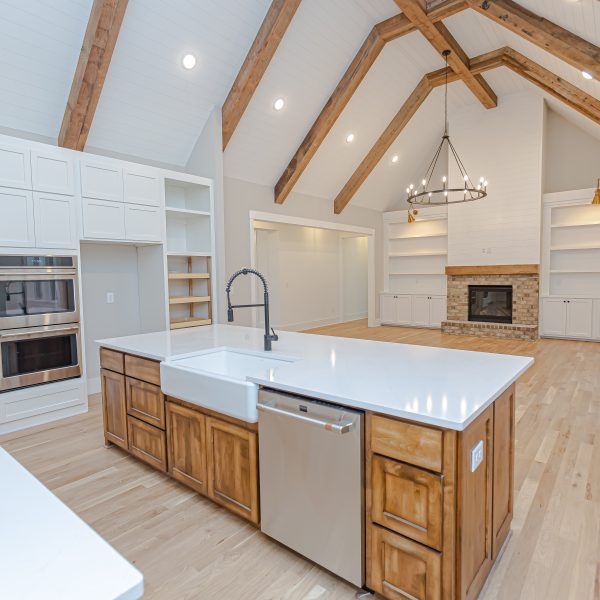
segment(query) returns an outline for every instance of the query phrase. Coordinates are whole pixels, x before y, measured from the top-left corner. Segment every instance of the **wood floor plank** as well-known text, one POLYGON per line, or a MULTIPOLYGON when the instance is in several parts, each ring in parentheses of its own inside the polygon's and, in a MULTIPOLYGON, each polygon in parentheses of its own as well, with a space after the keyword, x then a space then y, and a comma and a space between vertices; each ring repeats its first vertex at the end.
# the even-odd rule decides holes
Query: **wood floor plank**
MULTIPOLYGON (((194 599, 219 600, 352 600, 355 588, 263 535, 251 525, 116 448, 104 449, 99 395, 92 397, 88 414, 0 437, 0 444, 145 574, 146 598, 171 600, 194 599)), ((313 333, 432 346, 534 356, 537 362, 517 384, 515 475, 515 510, 511 537, 489 578, 479 600, 600 600, 600 343, 551 340, 531 342, 444 335, 438 330, 389 327, 368 328, 364 320, 317 329, 313 333)))

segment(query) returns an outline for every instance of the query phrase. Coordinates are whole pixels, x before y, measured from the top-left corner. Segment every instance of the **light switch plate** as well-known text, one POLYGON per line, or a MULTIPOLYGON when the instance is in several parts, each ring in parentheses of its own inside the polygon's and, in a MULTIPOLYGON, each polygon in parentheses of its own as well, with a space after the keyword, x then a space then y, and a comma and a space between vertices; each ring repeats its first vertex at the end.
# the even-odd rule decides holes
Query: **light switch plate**
POLYGON ((475 472, 475 471, 483 461, 484 457, 484 441, 480 440, 471 450, 471 472, 475 472))

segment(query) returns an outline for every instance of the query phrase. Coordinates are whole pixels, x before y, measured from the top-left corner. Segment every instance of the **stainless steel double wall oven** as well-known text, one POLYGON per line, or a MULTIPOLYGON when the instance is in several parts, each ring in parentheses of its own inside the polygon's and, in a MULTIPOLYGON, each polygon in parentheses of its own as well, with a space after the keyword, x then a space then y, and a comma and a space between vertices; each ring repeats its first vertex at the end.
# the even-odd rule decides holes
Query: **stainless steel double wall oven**
POLYGON ((77 256, 54 256, 2 255, 0 259, 0 392, 80 376, 81 369, 80 315, 77 256))

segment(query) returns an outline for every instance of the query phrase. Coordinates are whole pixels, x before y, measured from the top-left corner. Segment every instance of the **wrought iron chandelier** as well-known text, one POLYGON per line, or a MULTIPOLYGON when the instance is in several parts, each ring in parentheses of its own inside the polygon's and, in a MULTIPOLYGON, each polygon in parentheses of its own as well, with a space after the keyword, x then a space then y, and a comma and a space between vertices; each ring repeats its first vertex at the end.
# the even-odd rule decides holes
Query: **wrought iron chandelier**
POLYGON ((472 201, 487 197, 487 180, 482 176, 477 186, 473 184, 450 138, 448 131, 448 57, 451 51, 447 50, 443 52, 446 64, 445 78, 444 121, 444 133, 441 141, 425 174, 420 187, 412 184, 407 188, 407 201, 411 206, 420 205, 445 205, 472 201), (450 187, 447 174, 442 177, 442 187, 438 189, 430 189, 431 180, 445 144, 449 149, 448 155, 453 157, 460 173, 464 187, 450 187))

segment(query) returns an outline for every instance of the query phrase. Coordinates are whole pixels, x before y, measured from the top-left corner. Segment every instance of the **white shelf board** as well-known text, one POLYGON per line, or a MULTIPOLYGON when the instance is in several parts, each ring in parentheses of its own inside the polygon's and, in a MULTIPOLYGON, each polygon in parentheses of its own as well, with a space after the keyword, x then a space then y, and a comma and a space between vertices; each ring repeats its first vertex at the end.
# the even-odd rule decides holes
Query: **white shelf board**
POLYGON ((444 256, 449 253, 446 251, 432 251, 430 252, 408 252, 404 253, 400 252, 393 252, 388 254, 389 258, 402 257, 416 257, 439 256, 444 256))
POLYGON ((174 213, 184 215, 210 217, 211 213, 206 211, 202 211, 196 210, 171 207, 166 206, 165 211, 168 213, 174 213))
POLYGON ((430 276, 445 276, 445 272, 431 272, 427 273, 417 272, 390 272, 388 276, 409 276, 413 277, 430 276))
POLYGON ((568 251, 591 250, 600 250, 600 245, 584 245, 580 246, 559 246, 551 247, 549 251, 568 251))
POLYGON ((551 269, 549 274, 600 274, 600 270, 596 269, 596 270, 589 269, 591 270, 578 270, 556 269, 551 269))
POLYGON ((190 257, 211 257, 213 253, 209 252, 197 252, 187 251, 189 252, 183 251, 167 251, 167 256, 190 257))
POLYGON ((600 221, 597 222, 582 223, 576 224, 553 224, 552 223, 551 228, 568 228, 581 227, 600 226, 600 221))
POLYGON ((408 236, 404 235, 389 236, 391 237, 387 238, 391 240, 408 239, 433 238, 438 237, 446 237, 449 235, 446 233, 426 233, 428 234, 412 235, 408 236))

